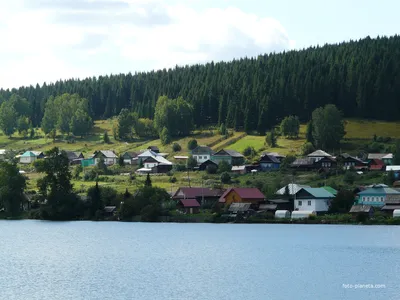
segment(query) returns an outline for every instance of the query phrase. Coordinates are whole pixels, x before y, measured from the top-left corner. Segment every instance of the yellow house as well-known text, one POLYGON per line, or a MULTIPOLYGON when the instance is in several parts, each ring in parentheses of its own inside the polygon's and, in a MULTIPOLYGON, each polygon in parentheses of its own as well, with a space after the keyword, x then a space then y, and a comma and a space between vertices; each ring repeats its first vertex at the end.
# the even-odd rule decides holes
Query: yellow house
POLYGON ((229 206, 233 203, 245 203, 258 204, 261 202, 265 201, 265 197, 258 188, 229 188, 219 199, 219 203, 229 206))

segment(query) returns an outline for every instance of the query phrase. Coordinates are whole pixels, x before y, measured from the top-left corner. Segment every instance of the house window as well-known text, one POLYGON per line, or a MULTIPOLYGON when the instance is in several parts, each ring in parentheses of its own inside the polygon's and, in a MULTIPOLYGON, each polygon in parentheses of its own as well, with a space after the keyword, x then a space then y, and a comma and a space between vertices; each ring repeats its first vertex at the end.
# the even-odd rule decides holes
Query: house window
POLYGON ((366 197, 362 197, 362 200, 365 201, 366 201, 366 197))
POLYGON ((369 202, 370 201, 370 197, 367 197, 367 202, 369 202))
POLYGON ((381 198, 381 202, 384 202, 384 198, 382 196, 381 198))
POLYGON ((302 201, 298 201, 298 206, 302 206, 302 201))
POLYGON ((311 201, 308 201, 308 206, 311 206, 311 201))

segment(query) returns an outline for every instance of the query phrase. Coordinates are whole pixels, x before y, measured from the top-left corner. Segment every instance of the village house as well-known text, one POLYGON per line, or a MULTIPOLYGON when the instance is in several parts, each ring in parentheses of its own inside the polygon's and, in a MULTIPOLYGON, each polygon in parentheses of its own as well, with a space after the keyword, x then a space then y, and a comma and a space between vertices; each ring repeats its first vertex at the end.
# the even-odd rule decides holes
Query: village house
POLYGON ((384 212, 390 216, 392 216, 394 211, 400 209, 400 194, 390 194, 386 196, 385 205, 380 209, 384 212))
POLYGON ((396 180, 400 178, 400 165, 392 165, 390 166, 386 166, 386 172, 390 172, 390 171, 394 172, 394 175, 396 180))
POLYGON ((220 189, 203 187, 181 187, 172 195, 172 199, 177 201, 181 199, 196 199, 200 204, 210 206, 217 202, 222 195, 225 191, 224 189, 220 189))
POLYGON ((212 161, 212 160, 208 160, 203 162, 198 166, 198 170, 201 171, 205 171, 209 165, 212 165, 216 167, 217 168, 218 168, 218 164, 212 161))
POLYGON ((368 156, 368 160, 369 162, 373 160, 378 160, 382 161, 384 165, 392 165, 393 161, 393 154, 391 153, 369 153, 368 156))
POLYGON ((332 158, 332 155, 331 155, 326 152, 322 150, 317 150, 307 155, 308 158, 310 158, 316 162, 322 159, 327 158, 332 158))
POLYGON ((37 160, 38 159, 36 155, 31 151, 26 151, 26 152, 19 156, 20 163, 23 164, 30 164, 37 160))
POLYGON ((178 199, 177 208, 182 212, 188 214, 195 214, 199 213, 200 206, 199 202, 195 199, 180 199, 179 201, 178 199))
POLYGON ((213 154, 212 153, 211 160, 214 162, 218 164, 223 161, 224 161, 231 165, 236 166, 241 165, 243 164, 245 160, 244 156, 240 153, 236 151, 227 149, 223 149, 219 151, 213 154))
POLYGON ((6 154, 7 150, 3 149, 0 149, 0 161, 4 161, 5 159, 6 154))
POLYGON ((129 152, 125 152, 122 156, 124 163, 125 164, 130 165, 134 165, 138 164, 138 153, 136 152, 131 152, 127 151, 129 152))
POLYGON ((232 166, 231 171, 232 173, 237 174, 245 174, 247 173, 246 166, 244 165, 240 166, 232 166))
POLYGON ((369 205, 356 204, 352 206, 349 212, 353 217, 354 218, 355 218, 359 215, 364 215, 368 218, 372 217, 374 213, 374 208, 370 205, 369 205))
POLYGON ((233 203, 251 203, 253 208, 258 208, 259 204, 265 201, 265 197, 258 188, 229 188, 219 199, 219 203, 224 204, 227 208, 233 203))
POLYGON ((163 156, 159 153, 153 152, 152 150, 148 150, 136 156, 138 157, 139 164, 143 164, 143 168, 142 168, 136 171, 139 173, 166 173, 172 169, 173 164, 169 161, 163 156))
POLYGON ((368 163, 363 161, 359 158, 358 157, 354 157, 346 153, 344 153, 339 156, 339 157, 341 161, 343 164, 343 168, 347 170, 352 168, 356 170, 367 170, 368 168, 368 163))
POLYGON ((275 157, 278 161, 282 163, 283 159, 287 156, 283 155, 282 155, 276 152, 263 152, 261 155, 261 157, 265 155, 267 155, 275 157))
POLYGON ((281 162, 276 156, 269 154, 263 154, 260 158, 259 162, 260 170, 263 171, 269 171, 278 170, 280 167, 281 162))
POLYGON ((93 155, 94 160, 94 164, 96 165, 99 163, 100 159, 103 159, 105 164, 108 165, 113 165, 117 163, 117 160, 118 158, 114 151, 106 150, 101 150, 99 151, 95 151, 93 155))
POLYGON ((393 196, 400 197, 400 192, 392 188, 390 188, 386 185, 380 184, 376 185, 373 185, 368 188, 365 190, 358 193, 359 198, 358 199, 358 204, 369 205, 376 207, 380 207, 380 208, 384 207, 387 202, 388 199, 393 199, 393 196))
POLYGON ((198 164, 199 165, 207 161, 207 160, 211 160, 211 156, 212 156, 214 152, 210 147, 206 146, 199 146, 197 147, 191 151, 191 154, 198 164))
POLYGON ((321 150, 318 150, 310 154, 305 158, 299 158, 294 161, 291 165, 292 168, 295 168, 301 170, 301 171, 320 170, 335 168, 337 167, 337 162, 335 158, 329 154, 321 150))
POLYGON ((277 210, 288 210, 293 211, 294 209, 294 199, 296 194, 303 188, 311 188, 310 186, 306 185, 294 184, 296 183, 291 183, 287 185, 278 190, 275 194, 281 197, 280 199, 270 199, 269 198, 268 203, 277 205, 277 210))
POLYGON ((368 163, 368 167, 370 171, 381 171, 385 170, 386 166, 382 159, 370 159, 368 163))
POLYGON ((106 217, 111 217, 115 216, 115 215, 117 212, 117 207, 115 206, 105 206, 103 210, 103 216, 106 217))
POLYGON ((36 157, 37 159, 41 159, 45 158, 45 156, 44 152, 40 151, 31 151, 36 157))
POLYGON ((81 162, 84 158, 84 156, 82 152, 66 151, 64 151, 66 154, 71 165, 72 164, 81 164, 81 162))
POLYGON ((333 194, 322 188, 302 188, 296 193, 295 198, 294 205, 294 209, 300 211, 314 211, 318 213, 323 213, 328 211, 332 200, 335 196, 333 194))

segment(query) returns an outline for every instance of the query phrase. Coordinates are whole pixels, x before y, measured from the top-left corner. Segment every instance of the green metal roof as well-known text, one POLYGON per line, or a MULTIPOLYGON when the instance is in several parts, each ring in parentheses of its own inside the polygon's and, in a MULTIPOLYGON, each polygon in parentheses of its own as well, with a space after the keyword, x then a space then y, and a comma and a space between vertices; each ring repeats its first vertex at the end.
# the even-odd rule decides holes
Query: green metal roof
POLYGON ((379 187, 377 188, 370 188, 359 193, 357 194, 360 195, 379 195, 386 194, 384 195, 391 194, 400 194, 400 192, 391 188, 385 187, 379 187))
POLYGON ((302 188, 316 198, 334 198, 334 195, 330 192, 323 188, 302 188))
POLYGON ((20 156, 23 157, 35 157, 36 156, 33 152, 29 151, 26 151, 25 153, 20 156))
POLYGON ((323 186, 325 187, 321 187, 326 190, 335 196, 337 195, 337 190, 336 190, 333 188, 329 186, 323 186))

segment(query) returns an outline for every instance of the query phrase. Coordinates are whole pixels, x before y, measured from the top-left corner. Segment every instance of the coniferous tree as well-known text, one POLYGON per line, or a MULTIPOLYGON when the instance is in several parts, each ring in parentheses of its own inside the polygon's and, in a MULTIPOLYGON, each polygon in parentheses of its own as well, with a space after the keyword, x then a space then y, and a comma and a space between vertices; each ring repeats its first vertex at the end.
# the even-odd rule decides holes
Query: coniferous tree
POLYGON ((146 178, 145 185, 147 187, 151 187, 152 186, 152 182, 150 176, 150 174, 148 173, 146 178))

